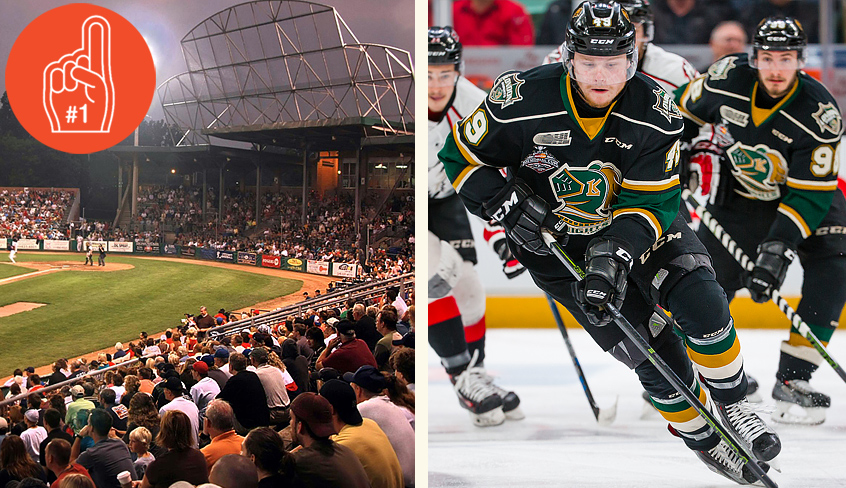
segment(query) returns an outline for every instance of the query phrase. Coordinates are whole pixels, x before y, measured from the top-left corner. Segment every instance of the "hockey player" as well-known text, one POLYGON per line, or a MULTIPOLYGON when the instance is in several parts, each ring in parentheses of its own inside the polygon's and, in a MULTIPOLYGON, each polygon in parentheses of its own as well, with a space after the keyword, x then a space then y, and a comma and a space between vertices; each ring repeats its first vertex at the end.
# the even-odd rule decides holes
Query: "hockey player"
POLYGON ((564 63, 500 75, 483 104, 455 126, 439 156, 451 181, 470 212, 485 218, 495 218, 505 227, 511 251, 529 271, 536 284, 563 304, 602 348, 634 370, 658 410, 683 440, 710 468, 741 484, 753 482, 752 473, 611 320, 603 305, 613 303, 692 390, 705 402, 705 393, 690 363, 695 361, 724 424, 744 439, 762 462, 773 459, 781 449, 778 436, 748 407, 742 357, 725 296, 715 280, 708 253, 678 214, 680 199, 678 164, 682 117, 668 92, 643 75, 636 75, 635 29, 618 3, 584 3, 575 10, 567 29, 564 63), (568 232, 560 239, 569 255, 585 264, 586 278, 579 283, 548 251, 541 238, 541 228, 568 232), (650 325, 654 303, 672 312, 685 336, 684 342, 667 327, 650 325), (515 177, 505 182, 498 168, 510 168, 515 177))
MULTIPOLYGON (((723 127, 722 143, 705 146, 693 158, 710 164, 700 164, 704 193, 710 196, 708 209, 747 254, 757 257, 753 271, 748 274, 706 228, 697 232, 713 257, 718 279, 731 300, 737 290, 747 287, 756 303, 768 302, 772 290, 781 288, 789 263, 798 255, 805 272, 801 299, 797 311, 824 345, 831 339, 846 301, 846 235, 846 200, 837 187, 839 159, 837 152, 843 131, 840 112, 836 102, 824 86, 802 71, 807 40, 800 24, 792 18, 765 18, 754 33, 752 57, 742 53, 724 57, 709 68, 708 73, 690 83, 680 95, 680 107, 685 116, 686 137, 696 133, 699 124, 712 123, 723 127)), ((774 421, 811 424, 823 422, 831 398, 811 388, 808 382, 823 358, 793 327, 788 340, 782 343, 776 383, 772 395, 778 401, 774 421), (787 412, 791 405, 803 407, 803 415, 787 412)))
MULTIPOLYGON (((699 75, 696 69, 684 58, 676 54, 668 52, 660 47, 651 43, 654 36, 654 17, 650 0, 623 0, 618 2, 628 13, 630 21, 635 25, 638 54, 638 64, 637 71, 642 73, 657 83, 670 94, 699 75)), ((564 48, 563 44, 544 57, 543 64, 562 62, 564 48)))
MULTIPOLYGON (((501 425, 506 418, 523 419, 517 395, 497 386, 483 368, 485 331, 485 298, 483 286, 474 268, 476 261, 475 244, 466 211, 447 178, 437 155, 452 127, 484 100, 486 94, 461 75, 462 47, 457 35, 451 27, 431 27, 428 32, 428 69, 429 151, 428 183, 429 207, 429 341, 452 380, 461 405, 469 410, 475 426, 501 425)), ((511 278, 525 269, 511 256, 505 243, 503 229, 487 226, 484 235, 504 261, 503 270, 511 278)))

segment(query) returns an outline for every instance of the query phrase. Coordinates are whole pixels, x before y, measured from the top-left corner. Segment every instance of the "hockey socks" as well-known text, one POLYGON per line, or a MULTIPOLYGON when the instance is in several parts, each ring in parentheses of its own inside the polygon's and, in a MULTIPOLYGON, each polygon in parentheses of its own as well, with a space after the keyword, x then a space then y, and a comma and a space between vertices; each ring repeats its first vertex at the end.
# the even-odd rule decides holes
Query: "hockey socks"
MULTIPOLYGON (((684 440, 685 444, 692 450, 709 450, 718 444, 719 438, 713 429, 697 411, 678 392, 667 398, 651 398, 652 404, 658 411, 670 424, 671 430, 684 440)), ((703 404, 707 404, 707 396, 696 379, 692 390, 703 404)))
POLYGON ((441 363, 445 368, 447 373, 453 376, 464 370, 470 362, 471 358, 465 338, 465 333, 457 303, 452 295, 432 301, 428 306, 429 326, 429 343, 441 359, 441 363))
POLYGON ((475 324, 464 326, 464 334, 468 351, 471 356, 478 350, 478 364, 483 366, 485 357, 485 351, 484 351, 486 327, 485 316, 481 316, 483 317, 475 324))

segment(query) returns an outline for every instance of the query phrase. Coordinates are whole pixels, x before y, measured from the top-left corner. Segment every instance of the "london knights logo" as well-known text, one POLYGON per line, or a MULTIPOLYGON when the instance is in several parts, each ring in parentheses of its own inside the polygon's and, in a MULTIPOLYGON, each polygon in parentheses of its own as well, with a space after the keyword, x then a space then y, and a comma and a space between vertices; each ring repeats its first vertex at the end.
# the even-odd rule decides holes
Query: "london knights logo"
POLYGON ((522 100, 520 93, 520 87, 526 82, 519 78, 517 73, 511 73, 500 77, 496 82, 489 95, 489 101, 493 103, 500 104, 503 108, 522 100))
POLYGON ((612 164, 594 160, 586 167, 571 167, 566 163, 549 178, 553 193, 560 203, 559 207, 552 209, 554 213, 567 223, 570 234, 593 234, 611 223, 612 215, 610 208, 620 188, 622 179, 620 173, 612 164))
POLYGON ((762 144, 750 146, 737 142, 726 151, 731 167, 732 174, 744 189, 735 190, 746 198, 768 201, 777 200, 780 196, 779 184, 786 182, 787 168, 786 159, 777 151, 762 144))

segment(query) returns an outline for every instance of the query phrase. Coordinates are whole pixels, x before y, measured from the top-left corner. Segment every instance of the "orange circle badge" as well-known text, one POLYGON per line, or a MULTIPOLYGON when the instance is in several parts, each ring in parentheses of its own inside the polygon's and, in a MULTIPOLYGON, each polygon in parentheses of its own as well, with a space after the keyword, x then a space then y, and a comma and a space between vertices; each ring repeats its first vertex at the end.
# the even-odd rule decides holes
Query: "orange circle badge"
POLYGON ((25 28, 13 45, 6 67, 6 84, 10 105, 19 121, 31 135, 44 144, 58 150, 78 154, 96 152, 113 146, 130 135, 141 122, 151 105, 156 76, 152 56, 146 42, 136 28, 121 16, 105 8, 89 4, 72 4, 53 9, 41 15, 25 28))

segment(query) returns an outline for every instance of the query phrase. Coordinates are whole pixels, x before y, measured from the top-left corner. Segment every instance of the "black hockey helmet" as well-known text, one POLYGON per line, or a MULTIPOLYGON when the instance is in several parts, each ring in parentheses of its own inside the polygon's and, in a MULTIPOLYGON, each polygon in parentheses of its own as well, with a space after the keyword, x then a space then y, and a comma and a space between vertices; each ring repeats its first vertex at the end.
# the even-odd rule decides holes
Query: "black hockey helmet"
POLYGON ((649 42, 653 40, 654 36, 654 16, 651 5, 650 0, 620 0, 619 3, 625 9, 629 16, 631 22, 635 24, 640 23, 644 24, 644 29, 645 37, 644 42, 649 42))
POLYGON ((428 65, 454 65, 459 72, 462 60, 462 45, 459 41, 459 36, 451 26, 440 27, 435 26, 428 28, 428 65))
POLYGON ((630 20, 627 12, 617 3, 612 1, 602 2, 586 1, 575 10, 567 27, 564 44, 565 52, 564 63, 570 74, 571 78, 576 79, 573 69, 573 59, 576 53, 591 56, 611 56, 626 55, 628 63, 626 75, 626 80, 632 79, 637 69, 637 57, 638 53, 635 41, 635 28, 630 20))
POLYGON ((791 17, 775 16, 763 19, 757 26, 753 39, 753 55, 749 65, 756 69, 757 55, 759 50, 766 51, 797 51, 800 63, 804 63, 807 44, 807 37, 799 21, 791 17))

